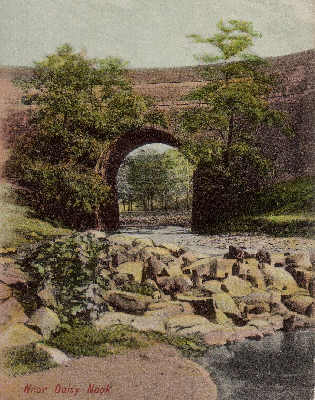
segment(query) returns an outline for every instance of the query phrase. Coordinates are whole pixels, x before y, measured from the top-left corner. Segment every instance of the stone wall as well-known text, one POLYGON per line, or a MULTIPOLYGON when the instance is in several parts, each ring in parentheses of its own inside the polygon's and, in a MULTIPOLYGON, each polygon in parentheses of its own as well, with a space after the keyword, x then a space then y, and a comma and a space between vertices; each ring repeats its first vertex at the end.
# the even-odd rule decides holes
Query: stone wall
MULTIPOLYGON (((314 75, 315 49, 280 57, 269 58, 271 71, 278 73, 282 78, 284 90, 282 93, 273 93, 270 100, 276 107, 289 112, 295 134, 294 138, 288 138, 269 129, 264 130, 260 135, 260 142, 266 154, 272 157, 276 163, 279 178, 285 179, 302 175, 310 175, 314 173, 314 125, 315 84, 314 75)), ((131 80, 135 89, 139 93, 150 96, 155 99, 157 107, 163 110, 178 109, 190 105, 183 98, 189 91, 204 84, 200 74, 202 67, 193 67, 168 68, 156 69, 137 69, 128 71, 131 80)), ((7 128, 8 123, 7 118, 11 115, 11 126, 15 124, 15 128, 23 129, 29 107, 22 104, 20 100, 21 92, 13 85, 12 80, 20 76, 26 76, 31 74, 31 68, 0 67, 0 135, 11 130, 7 128)), ((133 136, 124 140, 124 148, 130 151, 146 143, 159 142, 170 144, 170 134, 165 133, 161 137, 161 131, 151 131, 147 141, 145 133, 143 136, 144 140, 135 141, 133 136)), ((199 203, 198 214, 202 215, 206 214, 209 207, 204 190, 198 190, 198 182, 195 182, 194 203, 199 203)), ((115 172, 117 165, 118 155, 124 154, 116 146, 107 156, 107 161, 115 159, 115 172)), ((116 221, 113 226, 118 224, 117 205, 107 212, 112 215, 116 215, 116 221)), ((112 183, 114 173, 112 169, 109 175, 112 183)), ((140 131, 138 136, 143 135, 140 131)))

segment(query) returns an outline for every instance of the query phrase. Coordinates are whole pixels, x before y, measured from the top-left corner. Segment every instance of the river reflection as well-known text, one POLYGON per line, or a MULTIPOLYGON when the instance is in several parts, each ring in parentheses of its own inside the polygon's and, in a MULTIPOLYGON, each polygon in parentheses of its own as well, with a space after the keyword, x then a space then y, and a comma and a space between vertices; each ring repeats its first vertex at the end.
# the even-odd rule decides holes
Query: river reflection
POLYGON ((208 370, 218 386, 219 400, 313 400, 314 374, 313 366, 314 352, 314 332, 309 330, 286 333, 278 333, 273 336, 266 337, 259 341, 248 341, 231 345, 212 348, 201 358, 196 360, 208 370))

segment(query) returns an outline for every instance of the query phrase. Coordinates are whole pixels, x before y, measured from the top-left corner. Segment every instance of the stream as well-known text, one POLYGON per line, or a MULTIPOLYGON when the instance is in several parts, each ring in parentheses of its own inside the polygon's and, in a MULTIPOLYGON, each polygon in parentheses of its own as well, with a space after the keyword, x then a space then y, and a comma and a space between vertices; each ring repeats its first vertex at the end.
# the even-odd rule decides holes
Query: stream
POLYGON ((243 342, 230 345, 211 347, 203 357, 194 360, 207 369, 218 387, 218 400, 314 400, 314 370, 313 366, 314 356, 314 330, 302 330, 293 332, 279 332, 272 336, 267 336, 259 341, 247 340, 243 342))

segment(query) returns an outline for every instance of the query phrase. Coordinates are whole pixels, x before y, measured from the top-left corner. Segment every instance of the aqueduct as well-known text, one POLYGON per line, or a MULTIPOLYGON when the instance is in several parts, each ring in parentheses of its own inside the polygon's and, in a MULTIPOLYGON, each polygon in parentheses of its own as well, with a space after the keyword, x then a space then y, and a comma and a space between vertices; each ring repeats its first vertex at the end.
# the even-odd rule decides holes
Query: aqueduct
MULTIPOLYGON (((269 100, 278 108, 289 112, 295 132, 295 136, 292 140, 267 129, 262 132, 260 138, 264 151, 276 161, 279 175, 284 178, 313 174, 314 134, 314 124, 315 85, 314 75, 315 53, 314 49, 303 52, 269 59, 272 70, 281 76, 285 90, 280 93, 273 93, 269 100)), ((181 68, 148 69, 128 70, 134 88, 138 93, 151 96, 160 109, 177 109, 190 104, 181 100, 189 91, 204 84, 199 72, 200 67, 179 67, 181 68)), ((102 167, 103 176, 112 189, 112 198, 110 206, 102 217, 106 229, 112 230, 119 226, 119 217, 115 179, 120 165, 127 154, 136 148, 148 143, 162 143, 177 147, 180 142, 168 132, 161 129, 145 128, 136 132, 130 132, 123 135, 118 139, 104 156, 102 167)), ((31 68, 0 67, 0 130, 4 133, 4 126, 7 116, 13 112, 23 112, 28 108, 21 103, 21 92, 13 85, 12 80, 18 76, 31 74, 31 68)), ((197 171, 194 186, 193 204, 199 204, 193 208, 193 218, 192 223, 194 230, 198 230, 201 225, 201 219, 204 223, 211 213, 206 192, 199 190, 198 183, 203 171, 197 171)))

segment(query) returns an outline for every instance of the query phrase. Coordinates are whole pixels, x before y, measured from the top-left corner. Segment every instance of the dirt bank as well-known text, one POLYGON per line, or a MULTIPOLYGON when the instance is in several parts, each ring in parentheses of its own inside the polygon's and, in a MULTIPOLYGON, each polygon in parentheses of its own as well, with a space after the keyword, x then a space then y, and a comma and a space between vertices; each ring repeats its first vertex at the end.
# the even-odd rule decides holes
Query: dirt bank
POLYGON ((35 400, 68 400, 74 398, 78 400, 103 399, 114 400, 217 400, 217 388, 207 373, 203 368, 191 361, 183 358, 174 348, 164 345, 157 345, 148 349, 134 351, 106 358, 86 357, 71 361, 64 366, 26 376, 13 378, 0 375, 0 400, 16 400, 20 399, 35 400), (31 392, 32 389, 41 390, 41 393, 31 392))

